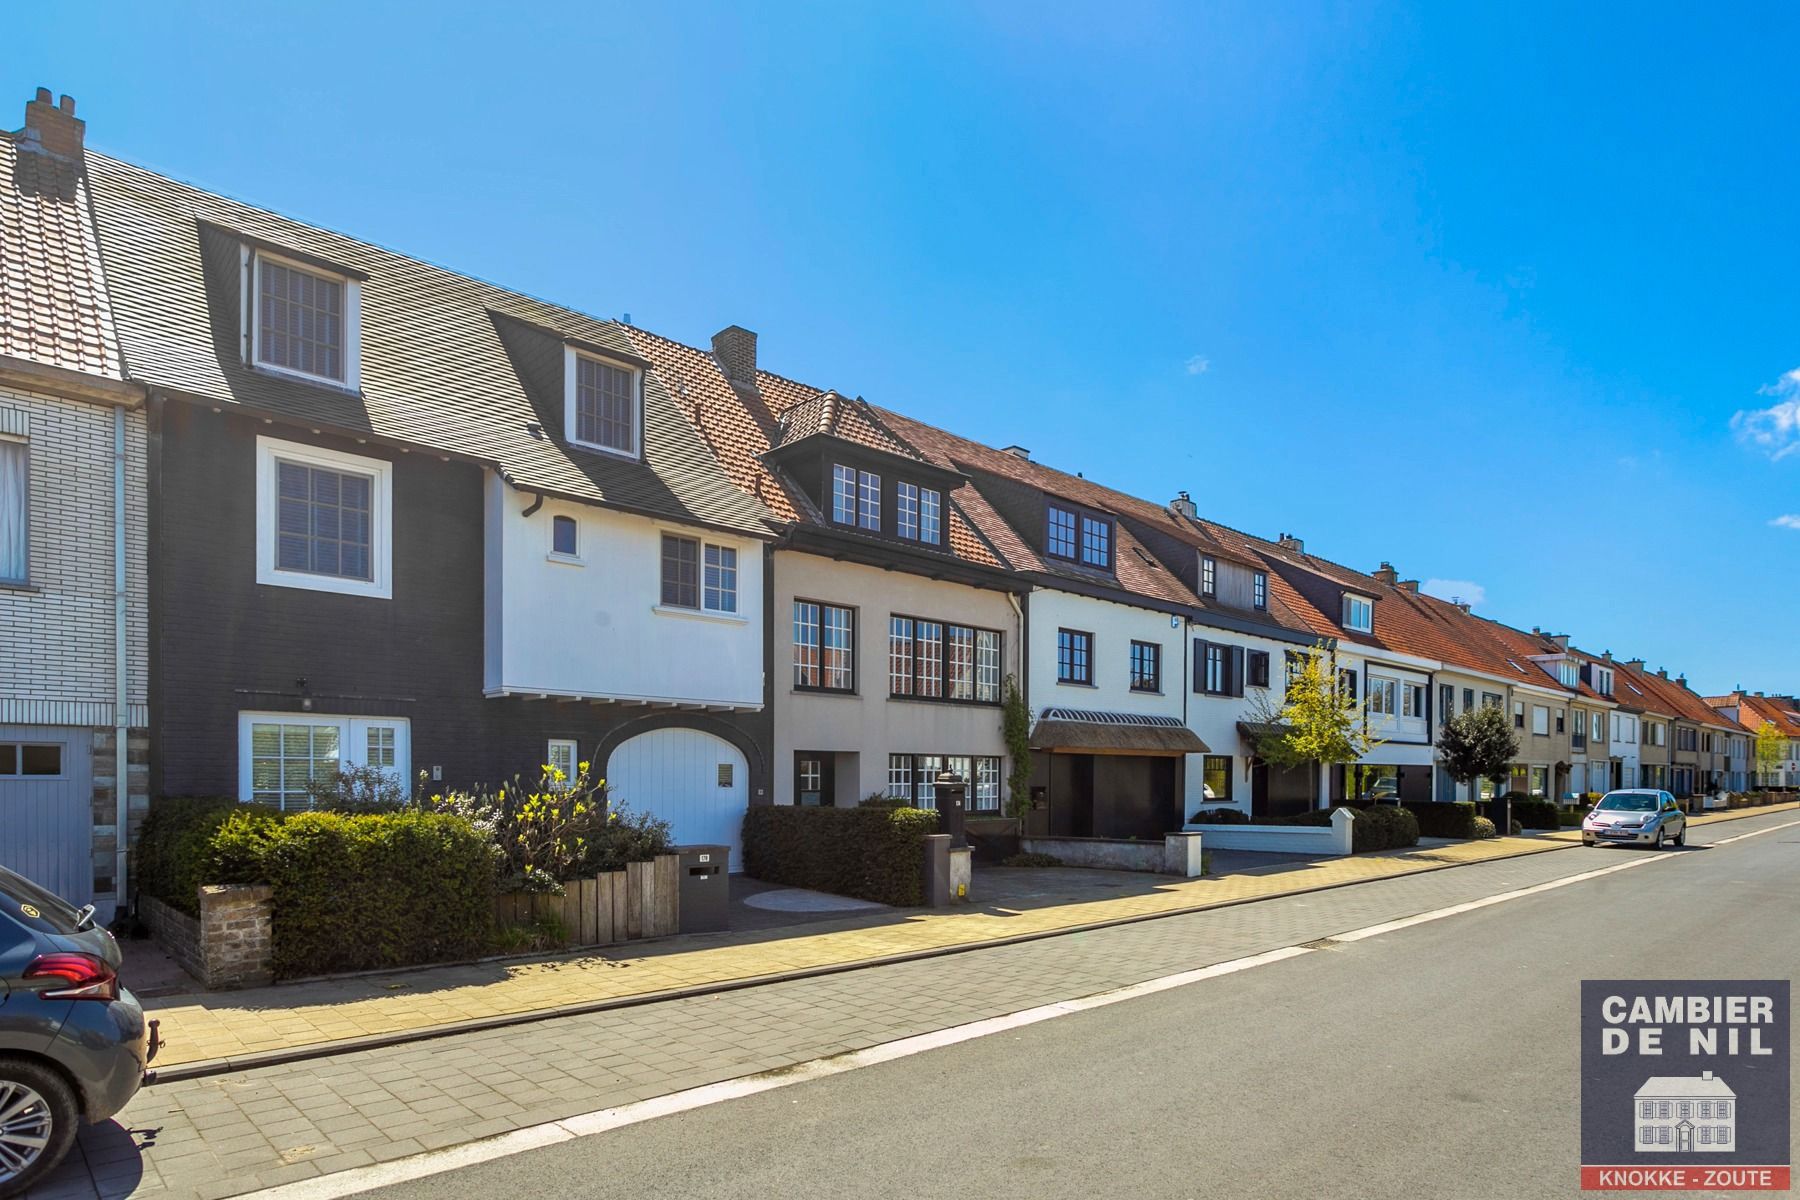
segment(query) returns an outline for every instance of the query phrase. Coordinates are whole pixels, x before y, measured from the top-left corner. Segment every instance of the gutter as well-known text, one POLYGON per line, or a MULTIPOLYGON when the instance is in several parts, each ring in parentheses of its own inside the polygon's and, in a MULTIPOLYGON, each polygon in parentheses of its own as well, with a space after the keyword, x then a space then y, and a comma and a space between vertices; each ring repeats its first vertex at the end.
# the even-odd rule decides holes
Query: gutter
POLYGON ((138 408, 144 404, 148 390, 138 383, 98 376, 10 356, 0 356, 0 383, 38 392, 50 392, 58 395, 129 408, 138 408))
POLYGON ((114 672, 115 710, 114 719, 115 859, 114 890, 118 905, 125 905, 128 895, 129 797, 128 789, 129 771, 128 735, 129 717, 127 622, 126 408, 117 405, 113 411, 114 672))

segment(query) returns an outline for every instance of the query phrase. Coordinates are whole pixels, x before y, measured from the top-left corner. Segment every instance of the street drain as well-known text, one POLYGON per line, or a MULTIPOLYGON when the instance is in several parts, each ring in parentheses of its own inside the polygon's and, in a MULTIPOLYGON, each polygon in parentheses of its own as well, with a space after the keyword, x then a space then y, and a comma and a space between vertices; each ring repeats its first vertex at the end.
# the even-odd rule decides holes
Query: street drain
POLYGON ((1301 948, 1315 950, 1333 949, 1343 944, 1330 936, 1300 944, 1301 948))

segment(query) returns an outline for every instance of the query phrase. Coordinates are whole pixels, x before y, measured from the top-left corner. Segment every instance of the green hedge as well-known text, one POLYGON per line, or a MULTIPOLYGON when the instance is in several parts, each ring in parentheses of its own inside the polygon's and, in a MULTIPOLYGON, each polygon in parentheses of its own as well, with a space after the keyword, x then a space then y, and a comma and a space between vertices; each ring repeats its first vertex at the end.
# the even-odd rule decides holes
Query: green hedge
POLYGON ((197 916, 197 888, 203 884, 266 883, 273 886, 272 929, 275 973, 285 977, 396 966, 476 956, 488 948, 495 881, 495 853, 490 837, 461 817, 413 811, 356 815, 316 812, 283 815, 267 808, 218 799, 165 799, 153 804, 138 843, 138 889, 197 916))
POLYGON ((1512 817, 1525 829, 1554 830, 1561 828, 1561 824, 1558 806, 1548 799, 1510 793, 1512 817))
POLYGON ((923 904, 923 837, 938 832, 938 813, 919 809, 871 807, 843 808, 787 806, 759 806, 748 809, 743 826, 744 871, 760 880, 906 907, 923 904))
POLYGON ((1402 806, 1416 818, 1420 836, 1465 839, 1475 838, 1476 811, 1474 803, 1469 801, 1441 802, 1408 801, 1402 806))
POLYGON ((198 887, 204 884, 226 882, 215 876, 211 847, 213 838, 227 818, 244 807, 230 798, 208 797, 161 797, 151 805, 140 832, 135 850, 135 887, 140 894, 152 896, 192 916, 198 916, 198 887))
POLYGON ((1419 842, 1421 824, 1413 813, 1397 805, 1382 804, 1354 810, 1356 819, 1353 825, 1353 853, 1413 846, 1419 842))

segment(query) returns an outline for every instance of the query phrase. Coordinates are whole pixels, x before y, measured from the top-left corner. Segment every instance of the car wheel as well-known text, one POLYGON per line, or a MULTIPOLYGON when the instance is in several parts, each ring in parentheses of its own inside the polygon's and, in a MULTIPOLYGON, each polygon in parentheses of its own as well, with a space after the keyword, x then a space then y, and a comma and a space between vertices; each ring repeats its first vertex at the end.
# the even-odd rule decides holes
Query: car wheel
POLYGON ((1584 836, 1582 839, 1583 846, 1591 847, 1595 845, 1595 838, 1588 836, 1584 836))
POLYGON ((69 1084, 55 1070, 31 1060, 0 1057, 0 1197, 17 1196, 56 1167, 67 1153, 76 1137, 79 1114, 76 1096, 69 1084))
POLYGON ((1658 828, 1655 836, 1653 848, 1659 851, 1664 849, 1665 845, 1666 830, 1662 828, 1658 828))
POLYGON ((1680 832, 1674 837, 1674 845, 1681 847, 1685 847, 1685 839, 1686 829, 1684 824, 1680 832))

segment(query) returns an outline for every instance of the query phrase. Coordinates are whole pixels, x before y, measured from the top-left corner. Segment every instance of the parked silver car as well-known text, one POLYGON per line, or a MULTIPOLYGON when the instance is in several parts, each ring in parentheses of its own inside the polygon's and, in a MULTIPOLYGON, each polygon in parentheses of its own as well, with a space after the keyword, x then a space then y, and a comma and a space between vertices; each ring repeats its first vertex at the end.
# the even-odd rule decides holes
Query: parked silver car
POLYGON ((80 1121, 101 1122, 121 1109, 138 1090, 158 1046, 157 1031, 116 975, 122 957, 113 935, 93 923, 91 906, 79 910, 19 874, 0 866, 0 1197, 17 1196, 53 1169, 73 1144, 80 1121))
POLYGON ((1627 789, 1606 793, 1584 819, 1582 827, 1583 844, 1591 846, 1600 843, 1651 845, 1660 849, 1668 843, 1685 845, 1686 816, 1671 793, 1654 789, 1627 789))

